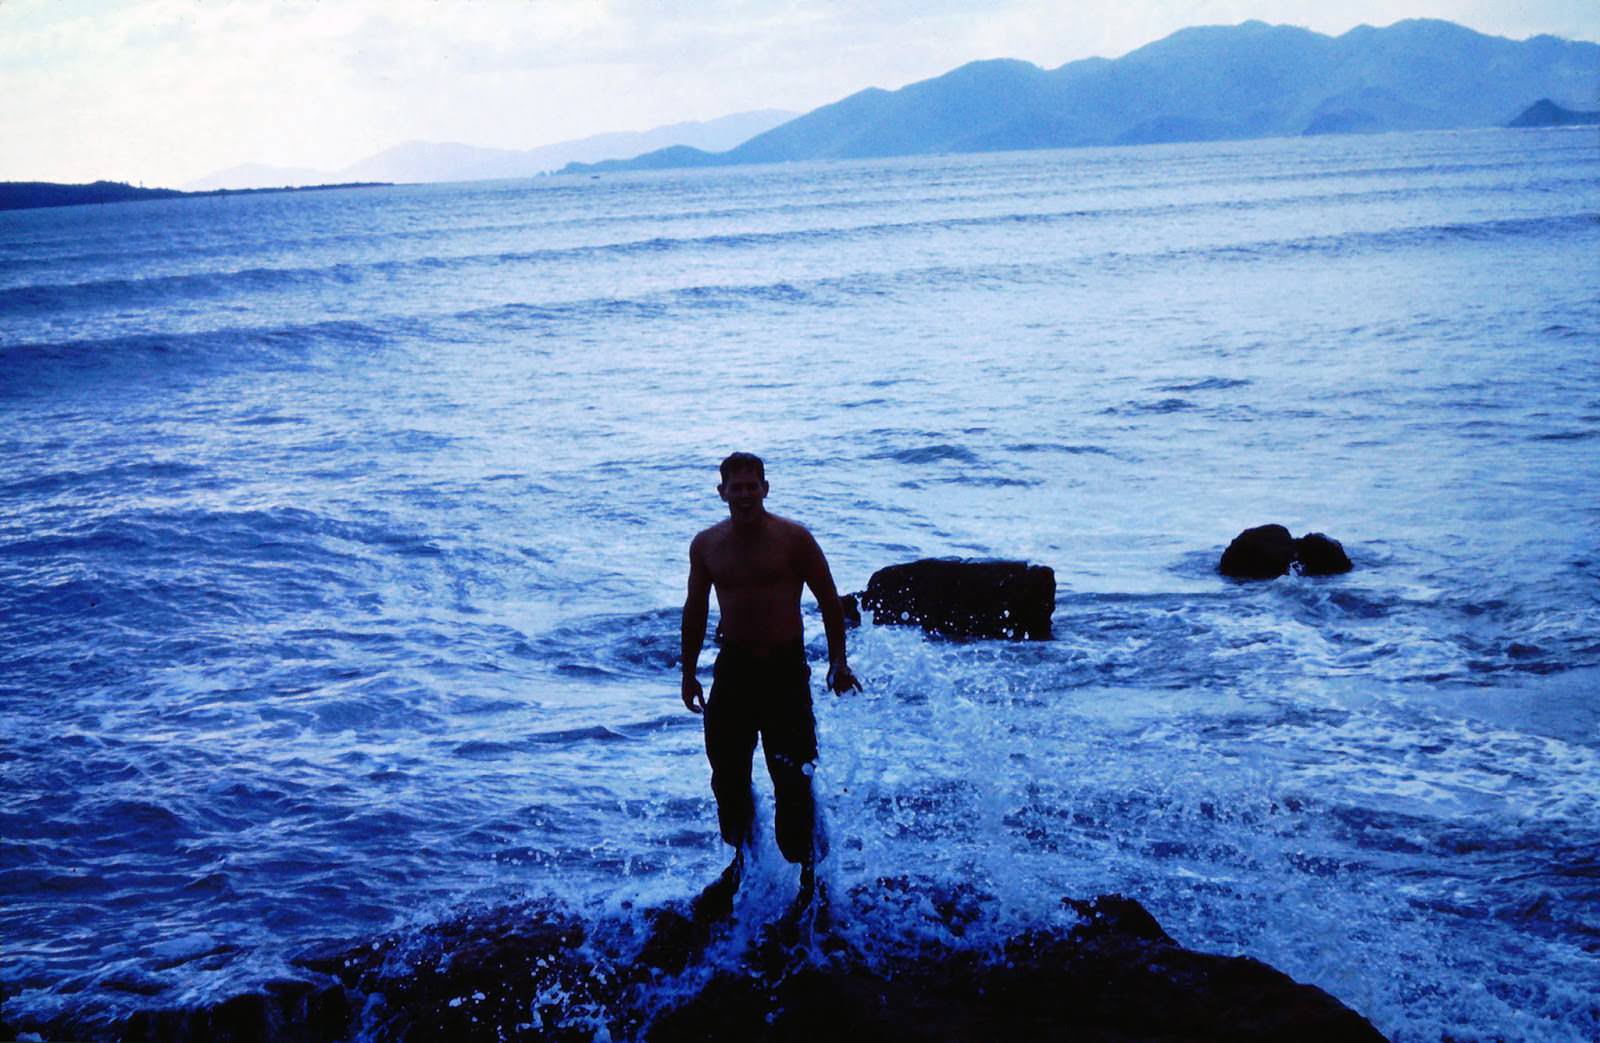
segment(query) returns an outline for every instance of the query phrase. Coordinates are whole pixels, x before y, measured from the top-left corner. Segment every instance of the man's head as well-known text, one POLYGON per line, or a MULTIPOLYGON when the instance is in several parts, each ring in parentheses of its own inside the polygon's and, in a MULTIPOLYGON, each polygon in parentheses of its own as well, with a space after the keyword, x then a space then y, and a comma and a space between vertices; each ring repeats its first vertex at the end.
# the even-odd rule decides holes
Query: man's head
POLYGON ((759 517, 764 509, 762 503, 769 488, 764 476, 764 464, 758 456, 744 452, 734 452, 721 462, 720 469, 721 481, 718 486, 719 495, 729 507, 730 515, 736 522, 759 517))
POLYGON ((720 474, 723 484, 727 483, 732 473, 738 470, 753 469, 757 480, 764 481, 764 463, 758 456, 747 452, 737 451, 732 453, 723 460, 720 466, 720 474))

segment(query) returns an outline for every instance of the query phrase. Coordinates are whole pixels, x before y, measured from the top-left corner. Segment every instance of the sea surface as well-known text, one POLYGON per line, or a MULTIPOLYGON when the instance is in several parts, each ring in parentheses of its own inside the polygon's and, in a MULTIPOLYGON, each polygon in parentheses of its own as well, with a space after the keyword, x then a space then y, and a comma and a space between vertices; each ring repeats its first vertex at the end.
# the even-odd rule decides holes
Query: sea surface
MULTIPOLYGON (((698 719, 680 705, 675 662, 689 538, 722 516, 715 465, 734 448, 766 458, 773 510, 810 526, 847 592, 881 566, 927 556, 1022 558, 1056 569, 1055 638, 1047 642, 952 641, 869 624, 849 636, 863 694, 816 697, 832 888, 899 874, 975 888, 996 931, 1071 920, 1059 899, 1116 891, 1139 899, 1184 946, 1256 957, 1330 992, 1396 1040, 1591 1040, 1600 1037, 1600 150, 1594 130, 1491 130, 940 157, 179 200, 0 213, 0 1019, 103 1036, 135 1009, 211 1003, 285 974, 308 947, 420 930, 468 910, 546 897, 593 916, 694 894, 723 866, 698 719), (1240 529, 1270 521, 1340 539, 1356 565, 1347 576, 1240 583, 1216 574, 1219 552, 1240 529)), ((777 915, 795 879, 767 836, 742 916, 777 915)), ((809 650, 825 660, 818 614, 807 597, 809 650)))

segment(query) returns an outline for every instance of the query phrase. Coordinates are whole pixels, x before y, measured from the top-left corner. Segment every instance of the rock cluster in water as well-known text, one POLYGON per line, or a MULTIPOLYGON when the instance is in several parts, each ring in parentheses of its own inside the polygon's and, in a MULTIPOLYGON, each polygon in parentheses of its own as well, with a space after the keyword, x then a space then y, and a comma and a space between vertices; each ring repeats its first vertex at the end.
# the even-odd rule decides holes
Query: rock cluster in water
POLYGON ((1050 567, 1018 561, 943 559, 926 559, 889 566, 872 573, 865 591, 846 600, 846 615, 860 621, 855 602, 872 613, 874 625, 917 625, 926 631, 952 637, 1048 639, 1055 602, 1055 573, 1050 567))
POLYGON ((1203 954, 1180 948, 1136 901, 1116 896, 1062 903, 1078 915, 1076 926, 1033 929, 995 942, 965 944, 986 897, 969 888, 945 889, 900 876, 855 889, 829 913, 779 921, 742 940, 727 923, 688 903, 585 921, 548 903, 492 910, 342 951, 309 954, 297 961, 305 975, 207 1008, 144 1012, 119 1027, 123 1040, 270 1040, 294 1043, 350 1038, 411 1043, 444 1039, 467 1041, 629 1039, 770 1041, 836 1039, 943 1041, 988 1039, 1137 1040, 1382 1040, 1367 1021, 1329 996, 1252 959, 1203 954), (880 929, 929 916, 940 922, 938 931, 880 929), (874 921, 870 931, 843 931, 837 918, 844 914, 874 921))
POLYGON ((1223 553, 1218 568, 1223 575, 1245 579, 1268 579, 1294 572, 1306 575, 1332 575, 1350 571, 1353 565, 1339 542, 1321 533, 1311 533, 1297 539, 1282 525, 1269 524, 1244 530, 1232 540, 1223 553))

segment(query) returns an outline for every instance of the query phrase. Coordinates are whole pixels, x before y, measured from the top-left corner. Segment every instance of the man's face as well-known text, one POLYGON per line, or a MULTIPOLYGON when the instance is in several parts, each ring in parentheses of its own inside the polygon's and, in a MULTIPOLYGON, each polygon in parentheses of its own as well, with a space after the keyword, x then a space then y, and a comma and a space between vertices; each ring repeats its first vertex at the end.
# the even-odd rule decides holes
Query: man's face
POLYGON ((728 505, 731 517, 736 521, 747 520, 757 516, 762 511, 762 503, 768 491, 768 484, 758 474, 755 468, 742 468, 731 471, 727 479, 718 486, 720 498, 728 505))

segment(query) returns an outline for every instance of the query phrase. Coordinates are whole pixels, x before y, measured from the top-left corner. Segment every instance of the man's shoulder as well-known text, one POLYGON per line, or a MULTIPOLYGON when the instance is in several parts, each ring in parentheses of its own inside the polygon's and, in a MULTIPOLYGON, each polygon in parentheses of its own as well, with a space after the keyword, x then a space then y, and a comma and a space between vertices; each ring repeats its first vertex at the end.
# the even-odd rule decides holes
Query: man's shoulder
POLYGON ((797 542, 803 542, 812 540, 812 536, 808 528, 801 523, 789 518, 769 513, 769 517, 774 524, 776 531, 786 540, 797 542))
POLYGON ((730 520, 725 519, 702 530, 691 539, 691 550, 702 548, 723 538, 731 527, 730 520))

